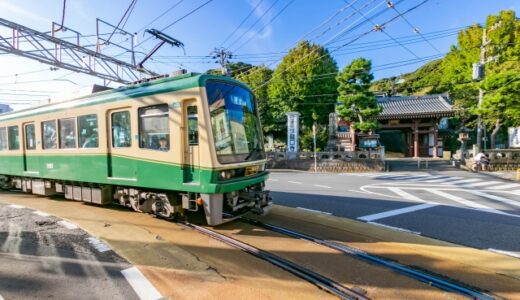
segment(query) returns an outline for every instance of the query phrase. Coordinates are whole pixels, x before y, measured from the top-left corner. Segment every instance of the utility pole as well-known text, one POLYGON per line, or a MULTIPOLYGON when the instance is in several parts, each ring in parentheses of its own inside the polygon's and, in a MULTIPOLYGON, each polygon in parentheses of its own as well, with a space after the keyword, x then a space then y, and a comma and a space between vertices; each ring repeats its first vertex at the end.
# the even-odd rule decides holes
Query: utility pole
MULTIPOLYGON (((487 38, 486 33, 486 29, 484 26, 483 30, 481 50, 479 67, 480 71, 480 75, 478 79, 483 80, 485 75, 486 51, 487 38)), ((482 116, 480 112, 478 116, 477 127, 476 147, 474 155, 478 154, 481 150, 482 136, 482 116)), ((480 86, 479 88, 478 109, 480 110, 482 104, 484 93, 483 89, 480 86)))
POLYGON ((221 71, 223 75, 227 76, 229 75, 229 71, 227 68, 227 64, 230 62, 227 60, 232 58, 232 53, 224 48, 215 48, 215 50, 211 53, 213 54, 212 58, 215 59, 219 59, 215 62, 220 64, 221 68, 221 71))
MULTIPOLYGON (((486 53, 486 47, 489 42, 487 38, 487 30, 485 26, 483 29, 481 51, 480 56, 480 60, 478 64, 473 64, 473 79, 481 81, 484 79, 485 75, 486 53)), ((476 144, 474 150, 475 151, 474 155, 478 154, 481 150, 482 140, 482 133, 483 129, 482 122, 482 116, 479 112, 477 123, 477 131, 476 144)), ((480 110, 483 101, 484 91, 480 86, 479 88, 478 109, 480 110)), ((491 26, 490 30, 494 30, 502 25, 502 21, 501 20, 491 26)), ((497 59, 498 55, 490 57, 490 61, 497 59)))

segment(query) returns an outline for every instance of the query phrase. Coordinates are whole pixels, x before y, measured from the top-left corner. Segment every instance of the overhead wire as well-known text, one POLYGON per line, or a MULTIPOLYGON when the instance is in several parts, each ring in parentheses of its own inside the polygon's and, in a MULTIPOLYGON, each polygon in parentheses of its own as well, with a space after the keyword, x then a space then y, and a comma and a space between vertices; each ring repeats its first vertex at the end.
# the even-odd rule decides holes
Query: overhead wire
POLYGON ((149 26, 151 25, 168 13, 179 5, 186 0, 181 0, 179 1, 170 7, 161 14, 155 18, 147 24, 139 29, 137 32, 141 32, 149 26))
POLYGON ((240 40, 245 35, 252 30, 252 28, 266 16, 269 11, 279 2, 279 0, 275 0, 268 8, 269 9, 265 10, 261 16, 257 18, 257 19, 247 30, 243 31, 244 32, 230 44, 229 43, 228 48, 230 48, 240 40))
MULTIPOLYGON (((336 51, 356 41, 374 31, 374 28, 361 34, 354 38, 350 41, 344 44, 337 47, 331 51, 317 58, 318 59, 320 59, 327 55, 331 54, 336 51)), ((307 56, 298 60, 294 63, 290 65, 286 68, 280 73, 273 74, 273 76, 268 80, 264 82, 258 86, 253 90, 255 90, 264 86, 273 80, 276 75, 279 74, 283 73, 294 66, 299 63, 309 55, 305 55, 307 56)), ((406 14, 414 10, 428 2, 430 0, 423 0, 423 1, 416 5, 408 9, 403 13, 406 14)), ((396 20, 400 16, 398 15, 391 18, 380 25, 381 26, 385 26, 396 20)))
POLYGON ((259 30, 254 32, 250 37, 236 48, 232 51, 234 52, 237 51, 246 44, 257 35, 258 32, 261 32, 268 26, 278 17, 296 0, 290 0, 278 13, 259 30))
MULTIPOLYGON (((197 7, 193 9, 189 12, 171 23, 160 30, 163 31, 164 31, 168 29, 174 25, 178 23, 186 18, 204 7, 213 1, 214 0, 207 0, 207 1, 197 7)), ((149 37, 144 40, 136 45, 137 48, 139 46, 146 42, 152 38, 150 35, 149 37)))
MULTIPOLYGON (((315 49, 309 53, 302 58, 300 59, 302 60, 313 54, 317 50, 315 49)), ((249 72, 248 74, 250 75, 260 71, 259 67, 258 69, 250 71, 249 72)), ((342 30, 342 33, 346 31, 347 29, 354 30, 357 26, 353 28, 351 27, 353 26, 348 26, 346 29, 342 30)), ((325 44, 325 47, 327 42, 333 41, 336 36, 334 36, 334 37, 328 40, 325 44)), ((267 67, 269 67, 274 64, 276 63, 276 61, 267 65, 267 67)), ((369 2, 372 3, 376 0, 373 0, 369 2)), ((354 22, 355 24, 359 19, 354 22)), ((352 1, 356 1, 358 0, 354 0, 352 1)), ((293 66, 289 66, 289 68, 291 67, 293 66)), ((282 59, 278 60, 279 61, 282 59)), ((402 1, 404 0, 400 0, 402 1)))
MULTIPOLYGON (((354 30, 363 25, 366 21, 359 23, 358 22, 363 18, 359 18, 335 35, 327 40, 324 44, 326 47, 330 42, 334 41, 334 39, 354 30)), ((282 73, 289 69, 293 67, 297 64, 311 55, 315 54, 316 48, 292 64, 290 65, 281 72, 282 73)), ((386 11, 386 8, 370 17, 372 18, 378 16, 386 11)), ((377 5, 369 10, 369 13, 381 5, 381 4, 377 5)), ((258 69, 248 74, 252 74, 260 70, 258 69)), ((342 45, 336 49, 341 48, 347 45, 342 45)), ((317 59, 320 59, 326 55, 322 55, 317 59)), ((352 41, 353 42, 362 37, 360 37, 352 41)), ((327 55, 331 52, 327 51, 327 55)), ((372 30, 367 33, 368 35, 372 30)), ((273 65, 272 63, 267 66, 273 65)), ((369 2, 373 3, 374 1, 369 2)), ((405 0, 401 0, 401 2, 405 0)))
MULTIPOLYGON (((401 15, 401 18, 411 27, 413 31, 420 35, 424 41, 428 43, 433 49, 439 53, 441 53, 441 51, 427 39, 425 38, 418 28, 413 25, 407 18, 401 15)), ((400 13, 390 1, 387 1, 391 7, 396 13, 400 14, 400 13)))
POLYGON ((129 11, 131 14, 131 10, 133 10, 133 6, 136 4, 137 0, 132 0, 130 4, 126 10, 122 17, 118 23, 115 27, 111 34, 108 38, 106 42, 106 43, 110 43, 109 42, 119 27, 127 15, 130 16, 129 11))
POLYGON ((248 14, 240 23, 224 40, 220 45, 222 47, 241 27, 249 18, 256 10, 260 5, 263 1, 264 0, 259 0, 258 2, 248 14))
POLYGON ((372 24, 376 30, 374 31, 379 31, 384 33, 385 35, 398 44, 404 49, 411 54, 417 58, 420 57, 410 49, 401 43, 397 40, 391 35, 386 31, 386 29, 378 25, 374 22, 366 17, 365 14, 364 14, 353 6, 351 6, 355 11, 372 24))

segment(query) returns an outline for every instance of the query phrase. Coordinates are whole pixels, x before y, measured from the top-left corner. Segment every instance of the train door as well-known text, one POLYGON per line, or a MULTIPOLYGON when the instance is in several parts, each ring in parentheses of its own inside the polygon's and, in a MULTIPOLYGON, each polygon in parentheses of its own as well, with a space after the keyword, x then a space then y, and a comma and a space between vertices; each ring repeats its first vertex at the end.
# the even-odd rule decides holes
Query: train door
POLYGON ((198 108, 195 100, 186 100, 183 105, 184 125, 184 132, 183 136, 184 142, 184 154, 183 175, 184 183, 198 183, 200 179, 199 168, 200 164, 199 155, 199 142, 198 119, 198 108))
POLYGON ((131 115, 130 110, 126 109, 127 110, 115 110, 109 111, 107 121, 108 127, 107 134, 108 138, 107 147, 108 145, 107 157, 108 177, 112 179, 123 180, 136 181, 137 178, 135 154, 132 145, 131 115))
MULTIPOLYGON (((34 123, 28 123, 23 125, 23 138, 19 139, 23 141, 21 143, 24 156, 23 154, 24 171, 27 173, 32 173, 39 174, 39 156, 32 153, 36 148, 36 131, 34 123)), ((18 135, 18 133, 15 134, 18 135)))

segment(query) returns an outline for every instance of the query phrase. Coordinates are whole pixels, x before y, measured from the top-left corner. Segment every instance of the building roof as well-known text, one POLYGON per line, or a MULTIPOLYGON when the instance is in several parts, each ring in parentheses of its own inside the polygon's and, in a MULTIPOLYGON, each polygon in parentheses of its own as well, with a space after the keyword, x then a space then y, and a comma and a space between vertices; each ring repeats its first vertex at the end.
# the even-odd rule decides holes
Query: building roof
POLYGON ((447 95, 425 95, 423 96, 407 96, 377 97, 377 101, 383 108, 382 112, 376 117, 378 120, 397 119, 412 119, 421 118, 444 117, 452 116, 454 111, 447 95))

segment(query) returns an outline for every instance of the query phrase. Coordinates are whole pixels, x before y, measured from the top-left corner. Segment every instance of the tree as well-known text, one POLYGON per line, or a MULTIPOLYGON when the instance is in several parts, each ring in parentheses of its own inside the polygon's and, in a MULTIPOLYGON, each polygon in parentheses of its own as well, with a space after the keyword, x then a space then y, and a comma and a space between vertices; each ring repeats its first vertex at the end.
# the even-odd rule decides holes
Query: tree
POLYGON ((500 74, 495 74, 488 76, 482 84, 482 87, 486 92, 479 112, 483 115, 485 123, 491 127, 494 126, 494 129, 491 135, 491 148, 495 148, 495 137, 502 125, 509 125, 516 126, 520 125, 520 76, 518 76, 518 71, 509 70, 500 74))
POLYGON ((285 119, 285 112, 295 111, 300 112, 303 127, 311 128, 314 123, 323 124, 327 124, 328 120, 328 114, 334 111, 335 95, 337 83, 330 74, 337 73, 338 69, 335 61, 331 56, 328 50, 318 45, 312 44, 307 41, 302 41, 285 56, 274 72, 270 83, 268 89, 270 108, 273 112, 273 116, 277 119, 285 119), (326 74, 330 76, 324 76, 326 74))
POLYGON ((346 66, 340 74, 336 78, 339 84, 338 90, 339 94, 338 100, 341 103, 337 109, 339 116, 348 121, 353 121, 355 129, 365 132, 376 129, 380 126, 377 121, 372 119, 382 111, 382 107, 378 105, 376 98, 373 93, 369 90, 370 84, 374 77, 371 71, 371 62, 363 58, 354 59, 351 64, 346 66))
POLYGON ((257 100, 259 113, 262 126, 264 133, 272 133, 277 130, 277 125, 275 121, 269 108, 268 97, 267 85, 265 83, 271 79, 273 71, 265 66, 256 66, 251 68, 248 72, 243 72, 237 75, 236 79, 245 83, 252 89, 257 100))

